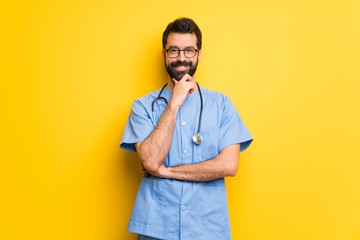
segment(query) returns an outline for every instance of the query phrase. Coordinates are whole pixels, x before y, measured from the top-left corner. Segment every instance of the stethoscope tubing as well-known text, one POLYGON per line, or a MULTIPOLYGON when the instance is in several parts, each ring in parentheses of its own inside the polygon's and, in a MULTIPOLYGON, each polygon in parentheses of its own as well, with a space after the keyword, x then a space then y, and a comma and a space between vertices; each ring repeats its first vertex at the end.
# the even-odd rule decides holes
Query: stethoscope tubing
POLYGON ((167 106, 168 102, 166 98, 162 97, 161 98, 161 94, 166 86, 167 86, 167 83, 166 83, 161 90, 157 98, 155 98, 152 102, 152 111, 154 114, 154 105, 157 100, 161 99, 165 101, 165 102, 167 106))
POLYGON ((199 84, 196 82, 196 84, 197 84, 200 97, 201 104, 200 111, 199 119, 198 128, 197 134, 199 135, 200 134, 201 122, 203 110, 203 100, 202 95, 199 84))

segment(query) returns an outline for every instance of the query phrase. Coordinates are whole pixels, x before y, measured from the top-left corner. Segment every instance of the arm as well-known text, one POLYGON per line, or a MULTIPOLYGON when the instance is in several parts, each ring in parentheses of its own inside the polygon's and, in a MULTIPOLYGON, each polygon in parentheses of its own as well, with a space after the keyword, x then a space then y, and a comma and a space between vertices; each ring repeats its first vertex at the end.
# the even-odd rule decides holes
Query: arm
POLYGON ((200 163, 179 165, 174 167, 167 167, 163 165, 157 171, 153 172, 149 171, 152 175, 163 178, 169 178, 188 181, 208 181, 228 176, 235 176, 237 171, 240 149, 240 144, 235 144, 224 148, 220 151, 219 155, 209 160, 200 163))
POLYGON ((176 119, 178 108, 170 104, 166 108, 158 124, 154 130, 147 139, 143 142, 139 142, 135 144, 135 147, 142 164, 145 168, 151 171, 156 171, 163 162, 167 155, 169 151, 171 143, 173 132, 174 127, 176 119))
POLYGON ((135 147, 142 164, 148 171, 156 172, 162 164, 168 154, 170 148, 175 124, 178 110, 185 100, 188 94, 194 91, 196 84, 194 79, 192 79, 190 75, 186 74, 180 81, 173 80, 175 85, 173 91, 173 95, 160 119, 158 124, 148 138, 141 142, 136 143, 135 147))

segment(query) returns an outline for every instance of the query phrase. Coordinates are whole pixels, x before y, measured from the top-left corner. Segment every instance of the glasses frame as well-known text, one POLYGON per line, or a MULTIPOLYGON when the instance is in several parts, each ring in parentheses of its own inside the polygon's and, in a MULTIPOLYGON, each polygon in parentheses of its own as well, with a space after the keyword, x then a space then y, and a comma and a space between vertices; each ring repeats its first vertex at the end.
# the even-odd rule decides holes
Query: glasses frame
POLYGON ((169 49, 164 49, 166 52, 168 57, 171 58, 175 58, 179 57, 181 51, 182 51, 184 52, 184 56, 188 58, 192 58, 196 56, 196 55, 199 51, 199 49, 194 49, 196 48, 192 49, 196 51, 195 52, 194 56, 190 57, 186 56, 185 51, 190 49, 185 49, 181 50, 176 48, 167 48, 169 49), (168 51, 172 49, 176 49, 177 51, 177 56, 175 57, 170 57, 168 51))

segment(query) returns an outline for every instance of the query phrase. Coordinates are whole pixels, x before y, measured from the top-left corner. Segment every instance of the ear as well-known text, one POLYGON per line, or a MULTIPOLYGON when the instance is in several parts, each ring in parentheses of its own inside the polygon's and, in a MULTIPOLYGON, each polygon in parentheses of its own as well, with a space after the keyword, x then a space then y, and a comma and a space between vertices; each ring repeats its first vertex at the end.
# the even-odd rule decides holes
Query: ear
POLYGON ((202 50, 199 50, 198 57, 198 64, 200 62, 201 58, 201 56, 202 50))
POLYGON ((165 52, 163 48, 162 50, 162 56, 164 62, 165 60, 165 52))

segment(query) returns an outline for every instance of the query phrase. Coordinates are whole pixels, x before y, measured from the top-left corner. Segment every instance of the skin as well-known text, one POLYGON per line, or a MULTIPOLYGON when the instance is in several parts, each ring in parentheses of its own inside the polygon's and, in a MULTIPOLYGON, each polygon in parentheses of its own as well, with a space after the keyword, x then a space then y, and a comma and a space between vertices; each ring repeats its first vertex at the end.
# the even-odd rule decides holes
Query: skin
MULTIPOLYGON (((190 181, 208 181, 228 176, 235 176, 238 168, 240 144, 231 145, 221 150, 218 156, 206 161, 200 163, 179 165, 174 167, 166 167, 163 163, 168 154, 171 144, 177 114, 179 109, 188 95, 194 93, 197 89, 195 74, 192 78, 189 74, 185 74, 182 79, 178 81, 169 77, 167 88, 173 95, 160 119, 158 124, 148 138, 142 142, 135 143, 135 146, 142 165, 143 169, 153 175, 159 177, 190 181)), ((166 49, 172 46, 182 49, 189 47, 193 47, 197 49, 196 40, 196 35, 193 33, 170 33, 167 40, 166 49)), ((168 58, 165 51, 162 52, 165 64, 178 61, 192 61, 194 65, 201 60, 201 49, 194 58, 186 58, 182 51, 177 58, 168 58)), ((179 71, 186 71, 189 67, 175 69, 179 71)))

